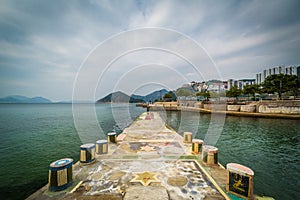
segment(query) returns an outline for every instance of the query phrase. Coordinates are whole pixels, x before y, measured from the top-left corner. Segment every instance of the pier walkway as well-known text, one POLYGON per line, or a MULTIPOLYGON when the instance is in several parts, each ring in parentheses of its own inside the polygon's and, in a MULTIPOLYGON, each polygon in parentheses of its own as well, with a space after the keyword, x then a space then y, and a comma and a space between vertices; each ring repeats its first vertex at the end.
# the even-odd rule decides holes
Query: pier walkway
POLYGON ((225 192, 226 176, 226 170, 220 165, 211 167, 207 167, 201 164, 201 155, 193 155, 191 152, 191 144, 183 143, 183 137, 165 125, 159 114, 155 112, 144 113, 140 116, 127 128, 123 132, 124 136, 117 144, 109 143, 108 154, 96 155, 95 162, 88 164, 76 163, 73 167, 73 184, 65 190, 58 192, 49 192, 46 185, 27 199, 109 199, 120 199, 131 200, 135 199, 146 200, 165 200, 172 199, 176 200, 191 199, 203 199, 208 200, 229 199, 225 192))

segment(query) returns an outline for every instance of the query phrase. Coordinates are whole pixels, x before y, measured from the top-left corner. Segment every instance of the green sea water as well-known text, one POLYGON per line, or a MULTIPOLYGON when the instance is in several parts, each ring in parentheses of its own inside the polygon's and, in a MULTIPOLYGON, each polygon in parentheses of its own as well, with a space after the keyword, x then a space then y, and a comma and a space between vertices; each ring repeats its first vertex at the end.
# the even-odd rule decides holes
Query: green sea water
POLYGON ((222 129, 220 136, 216 145, 219 151, 219 161, 224 167, 228 163, 238 163, 246 166, 250 168, 254 171, 254 193, 260 195, 271 196, 276 199, 289 200, 293 200, 300 199, 300 125, 299 120, 276 119, 272 119, 245 117, 226 116, 224 125, 221 120, 215 120, 211 125, 212 117, 210 114, 187 113, 173 112, 167 112, 166 122, 181 134, 185 131, 189 131, 193 130, 196 123, 200 121, 194 137, 204 139, 209 128, 216 129, 222 129))
MULTIPOLYGON (((254 177, 256 194, 272 196, 278 199, 298 199, 299 195, 300 165, 299 155, 300 151, 300 122, 296 120, 249 118, 226 116, 225 124, 216 122, 211 123, 211 114, 168 112, 162 114, 168 124, 181 134, 185 131, 193 131, 193 137, 203 139, 209 127, 221 130, 221 134, 215 146, 219 148, 219 161, 224 165, 230 162, 236 162, 250 167, 255 173, 254 177)), ((76 130, 74 123, 71 104, 0 104, 0 189, 1 199, 23 199, 47 183, 49 164, 53 161, 66 157, 72 157, 76 162, 79 158, 79 147, 82 143, 81 139, 76 130)), ((105 133, 113 131, 120 132, 145 110, 134 105, 118 104, 100 104, 95 107, 98 122, 103 131, 96 132, 87 128, 86 132, 92 132, 91 136, 94 141, 105 137, 105 133)), ((82 104, 79 109, 85 110, 88 105, 82 104)))
MULTIPOLYGON (((79 148, 82 142, 75 128, 73 117, 71 104, 0 104, 0 134, 1 138, 0 143, 0 196, 5 199, 24 199, 47 183, 49 164, 56 160, 67 157, 73 158, 75 162, 79 160, 79 148)), ((96 106, 96 111, 99 124, 103 131, 91 133, 88 126, 86 130, 90 135, 94 135, 94 141, 105 137, 105 133, 113 131, 120 132, 122 128, 119 127, 114 120, 114 115, 121 116, 130 110, 131 118, 125 117, 122 121, 118 120, 121 127, 128 125, 145 110, 134 105, 129 106, 122 104, 118 105, 102 104, 96 106)), ((83 111, 92 105, 77 105, 83 111)))

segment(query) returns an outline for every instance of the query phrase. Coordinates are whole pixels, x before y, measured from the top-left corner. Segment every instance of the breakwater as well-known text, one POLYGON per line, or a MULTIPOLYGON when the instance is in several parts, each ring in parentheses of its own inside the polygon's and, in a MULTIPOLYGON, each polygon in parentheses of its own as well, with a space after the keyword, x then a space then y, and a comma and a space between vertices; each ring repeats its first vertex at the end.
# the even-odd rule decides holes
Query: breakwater
POLYGON ((99 151, 99 148, 106 148, 107 143, 102 143, 95 152, 95 144, 87 144, 81 146, 80 161, 73 166, 73 177, 66 168, 70 169, 69 164, 71 159, 62 159, 51 163, 50 167, 49 184, 29 197, 28 199, 41 199, 45 198, 52 199, 92 199, 96 198, 109 199, 180 199, 188 197, 195 199, 231 199, 231 196, 243 196, 253 200, 253 174, 252 170, 244 166, 233 163, 229 165, 227 171, 218 161, 218 148, 206 145, 201 141, 192 139, 192 133, 186 132, 183 137, 173 130, 166 127, 164 122, 158 113, 144 113, 134 121, 132 125, 125 129, 117 138, 115 134, 109 134, 108 151, 99 151), (62 191, 59 184, 55 189, 55 185, 60 183, 69 186, 62 191), (54 173, 58 181, 52 178, 54 173), (242 181, 242 186, 235 183, 242 181), (52 190, 48 189, 51 184, 52 190), (248 182, 243 183, 244 179, 248 182))

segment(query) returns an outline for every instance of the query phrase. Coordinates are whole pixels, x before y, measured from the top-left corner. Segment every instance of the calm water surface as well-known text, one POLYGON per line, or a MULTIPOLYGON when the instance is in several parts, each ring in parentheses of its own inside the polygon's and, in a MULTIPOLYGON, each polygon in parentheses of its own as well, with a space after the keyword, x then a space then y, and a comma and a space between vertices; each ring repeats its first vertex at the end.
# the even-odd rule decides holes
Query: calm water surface
MULTIPOLYGON (((47 183, 48 175, 48 168, 50 163, 61 158, 68 157, 73 158, 75 162, 79 160, 79 148, 82 143, 75 128, 73 118, 71 104, 0 104, 0 160, 2 161, 0 165, 0 196, 6 199, 23 199, 47 183)), ((128 105, 115 105, 104 104, 95 106, 99 123, 104 132, 90 132, 94 130, 86 130, 90 135, 94 136, 94 141, 105 137, 104 133, 110 132, 114 130, 120 133, 121 129, 114 120, 113 114, 125 115, 128 110, 128 105)), ((145 110, 131 105, 129 107, 131 119, 127 117, 122 120, 117 120, 121 127, 128 125, 145 110)), ((83 111, 91 105, 87 105, 81 104, 79 108, 83 111)))
MULTIPOLYGON (((254 190, 255 194, 272 196, 276 199, 300 199, 300 156, 300 127, 299 120, 271 119, 242 117, 228 116, 225 119, 225 124, 219 123, 211 125, 223 129, 216 145, 219 150, 219 162, 226 167, 226 163, 234 162, 242 164, 251 168, 255 172, 254 181, 254 190)), ((200 119, 200 123, 195 137, 204 139, 211 120, 211 115, 205 114, 172 112, 167 112, 167 123, 181 134, 185 131, 193 130, 193 126, 200 119)))
MULTIPOLYGON (((299 121, 295 120, 251 118, 233 117, 226 117, 225 124, 216 122, 210 125, 211 115, 207 114, 168 112, 163 114, 168 124, 181 134, 185 131, 193 131, 195 137, 203 139, 209 127, 221 130, 221 134, 216 145, 219 149, 219 161, 224 165, 230 162, 236 162, 250 167, 255 173, 255 193, 268 195, 280 199, 298 199, 299 194, 300 164, 299 156, 300 138, 300 128, 299 121)), ((72 112, 72 105, 68 104, 11 104, 13 105, 3 104, 0 108, 0 161, 0 195, 6 199, 23 199, 47 183, 49 163, 64 157, 72 157, 76 162, 79 158, 79 147, 82 143, 75 129, 72 112)), ((95 106, 98 120, 103 132, 93 132, 95 130, 86 130, 91 133, 93 141, 106 137, 104 133, 112 131, 120 131, 145 110, 133 105, 118 105, 103 104, 95 106), (128 119, 128 110, 130 115, 128 119)), ((87 105, 81 105, 80 109, 85 110, 87 105)))

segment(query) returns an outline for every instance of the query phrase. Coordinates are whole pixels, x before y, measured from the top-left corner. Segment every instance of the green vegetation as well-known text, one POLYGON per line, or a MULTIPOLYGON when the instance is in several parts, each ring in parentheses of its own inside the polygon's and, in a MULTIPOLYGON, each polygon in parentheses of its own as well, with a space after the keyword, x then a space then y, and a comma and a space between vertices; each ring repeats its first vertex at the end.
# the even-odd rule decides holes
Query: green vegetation
POLYGON ((173 96, 169 93, 167 93, 162 97, 165 99, 169 99, 167 98, 171 99, 172 97, 173 96))
POLYGON ((219 93, 215 92, 210 92, 211 99, 212 98, 216 98, 225 97, 226 96, 226 92, 224 91, 225 92, 221 91, 219 93))
POLYGON ((227 97, 235 97, 237 102, 239 96, 243 94, 248 96, 248 100, 250 100, 250 95, 252 95, 254 101, 255 99, 256 101, 256 94, 278 94, 279 99, 282 99, 284 95, 285 96, 294 96, 295 98, 299 95, 300 91, 300 82, 299 78, 295 75, 293 75, 275 74, 277 75, 272 75, 268 76, 264 82, 260 85, 255 84, 251 85, 244 86, 243 90, 238 89, 237 87, 233 87, 226 93, 227 97))
POLYGON ((260 93, 260 86, 256 84, 252 84, 254 85, 248 85, 244 86, 244 88, 242 92, 243 94, 248 95, 248 100, 250 100, 250 95, 254 96, 253 97, 253 100, 255 100, 255 95, 256 93, 260 93))
POLYGON ((171 91, 167 93, 163 96, 163 101, 168 102, 172 101, 176 101, 177 99, 177 98, 174 92, 171 91))
POLYGON ((282 98, 283 93, 292 93, 294 97, 297 97, 299 93, 300 85, 300 81, 296 75, 292 75, 276 74, 277 75, 272 75, 268 76, 261 86, 262 86, 262 91, 265 93, 273 94, 277 93, 280 99, 282 98))
MULTIPOLYGON (((175 91, 157 91, 153 93, 157 94, 152 98, 156 102, 161 101, 165 102, 176 101, 178 96, 193 97, 197 96, 197 101, 209 101, 210 98, 216 100, 220 101, 226 98, 221 98, 223 97, 235 98, 235 104, 239 99, 244 101, 248 98, 248 101, 253 100, 258 100, 257 97, 258 93, 261 98, 275 98, 268 94, 273 94, 277 95, 280 99, 293 96, 295 98, 299 96, 300 90, 300 79, 295 75, 290 75, 278 74, 268 76, 264 82, 260 85, 256 84, 248 85, 244 85, 243 90, 240 89, 236 86, 234 86, 229 90, 225 92, 225 90, 219 90, 219 92, 213 91, 207 91, 207 89, 202 88, 203 91, 195 93, 197 89, 198 91, 198 87, 192 87, 188 85, 180 87, 175 91)), ((139 99, 140 97, 136 95, 133 95, 134 98, 139 99)), ((130 99, 130 102, 134 101, 134 99, 130 99)))
POLYGON ((236 101, 238 100, 238 95, 239 97, 242 93, 242 90, 238 89, 237 86, 233 86, 231 89, 226 92, 226 96, 229 97, 233 97, 237 100, 236 101))
POLYGON ((205 100, 208 101, 211 96, 210 97, 210 92, 208 91, 204 91, 206 92, 200 92, 196 93, 196 96, 201 96, 205 97, 205 100))
POLYGON ((179 96, 193 96, 194 94, 192 89, 190 88, 178 88, 176 91, 176 95, 179 96))

